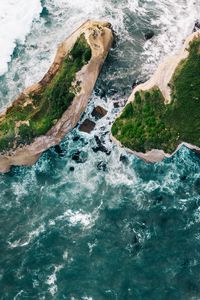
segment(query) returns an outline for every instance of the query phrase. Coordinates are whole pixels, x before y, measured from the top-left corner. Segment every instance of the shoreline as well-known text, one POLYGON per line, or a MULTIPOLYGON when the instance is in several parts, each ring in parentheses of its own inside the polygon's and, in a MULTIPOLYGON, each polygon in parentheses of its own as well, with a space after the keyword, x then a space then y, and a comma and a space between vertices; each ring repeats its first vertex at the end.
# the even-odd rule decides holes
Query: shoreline
MULTIPOLYGON (((187 49, 191 41, 192 41, 196 38, 200 37, 200 29, 187 37, 183 45, 178 54, 165 58, 163 62, 160 63, 157 69, 154 73, 149 80, 144 83, 140 84, 134 88, 126 104, 123 108, 121 112, 117 115, 115 119, 119 117, 122 114, 123 110, 127 104, 134 101, 136 92, 141 91, 146 91, 156 86, 160 89, 165 99, 165 104, 169 104, 171 101, 171 95, 170 97, 171 92, 169 84, 174 74, 176 69, 182 60, 186 59, 188 57, 189 53, 187 49)), ((200 152, 200 148, 194 145, 184 142, 180 143, 176 149, 172 154, 166 153, 162 150, 158 149, 153 149, 144 153, 135 151, 125 147, 110 133, 110 137, 113 142, 130 153, 133 154, 142 159, 146 162, 153 163, 160 162, 165 158, 169 158, 173 156, 182 146, 186 146, 189 149, 193 151, 200 152)))
POLYGON ((130 149, 123 146, 120 141, 119 141, 111 134, 110 138, 118 147, 123 148, 126 152, 134 155, 143 160, 147 163, 156 163, 160 162, 164 159, 173 157, 180 149, 180 148, 184 146, 191 150, 192 151, 196 151, 194 152, 200 153, 200 148, 194 145, 187 143, 183 142, 180 144, 178 146, 175 151, 171 154, 166 153, 162 150, 156 149, 152 149, 152 150, 145 153, 135 151, 130 149))
POLYGON ((12 166, 31 166, 37 161, 42 153, 51 147, 59 144, 66 134, 75 127, 86 107, 102 66, 107 56, 113 41, 113 35, 110 23, 106 22, 90 21, 86 21, 65 40, 59 45, 53 62, 49 69, 42 79, 38 83, 34 84, 23 91, 19 96, 0 116, 3 116, 10 107, 12 107, 13 103, 17 103, 21 97, 28 99, 30 94, 41 89, 44 86, 52 79, 59 69, 65 56, 70 52, 76 41, 79 36, 84 33, 92 52, 92 56, 90 60, 76 75, 76 82, 81 82, 80 85, 81 88, 74 98, 71 104, 58 121, 46 134, 35 138, 32 143, 0 155, 0 172, 3 173, 8 172, 12 166))

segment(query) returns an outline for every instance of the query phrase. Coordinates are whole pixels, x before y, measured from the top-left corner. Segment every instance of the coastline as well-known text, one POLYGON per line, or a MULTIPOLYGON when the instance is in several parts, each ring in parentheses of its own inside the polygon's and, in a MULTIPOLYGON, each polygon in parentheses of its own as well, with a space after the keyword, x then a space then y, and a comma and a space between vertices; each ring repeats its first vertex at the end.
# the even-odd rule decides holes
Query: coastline
MULTIPOLYGON (((9 171, 11 167, 16 165, 27 166, 33 165, 44 151, 53 146, 59 144, 64 137, 71 129, 75 127, 86 107, 100 71, 103 64, 111 47, 113 39, 113 35, 110 23, 106 22, 87 21, 75 31, 63 42, 59 46, 53 63, 50 67, 48 71, 39 82, 24 90, 12 104, 20 101, 20 97, 27 98, 29 94, 39 90, 52 79, 59 69, 64 57, 69 53, 79 36, 84 33, 92 52, 92 56, 88 64, 85 65, 76 75, 76 82, 80 82, 80 92, 78 92, 70 105, 55 125, 44 135, 35 138, 32 144, 19 147, 15 150, 12 150, 5 154, 0 154, 0 172, 4 173, 9 171)), ((4 115, 9 108, 9 107, 0 115, 4 115)))
MULTIPOLYGON (((182 60, 187 59, 189 52, 187 49, 191 41, 192 41, 196 38, 200 37, 200 29, 187 37, 181 49, 178 54, 168 57, 162 62, 160 64, 155 72, 147 82, 140 84, 134 88, 126 104, 134 101, 136 92, 141 91, 147 91, 151 89, 156 86, 160 89, 163 95, 165 100, 165 104, 171 103, 171 95, 170 97, 171 92, 169 84, 174 74, 176 69, 182 60)), ((128 152, 135 155, 140 158, 147 162, 152 163, 160 162, 165 158, 169 158, 173 156, 182 146, 186 146, 188 148, 193 151, 200 152, 200 148, 194 145, 184 142, 180 143, 174 152, 170 154, 166 153, 162 150, 158 149, 153 149, 144 153, 135 151, 125 147, 110 133, 111 140, 119 146, 123 148, 128 152)), ((117 115, 116 119, 122 114, 123 110, 117 115)))

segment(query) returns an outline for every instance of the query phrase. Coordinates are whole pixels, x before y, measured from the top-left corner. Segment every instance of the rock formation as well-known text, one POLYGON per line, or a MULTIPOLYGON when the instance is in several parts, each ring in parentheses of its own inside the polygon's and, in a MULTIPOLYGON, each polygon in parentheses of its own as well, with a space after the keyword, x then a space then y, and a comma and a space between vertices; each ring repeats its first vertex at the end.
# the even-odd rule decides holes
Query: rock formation
POLYGON ((35 163, 43 152, 49 148, 58 144, 71 129, 75 127, 86 107, 102 65, 108 53, 113 41, 113 35, 111 25, 106 22, 87 21, 59 46, 55 59, 49 70, 41 81, 26 89, 22 93, 4 113, 0 115, 0 172, 8 172, 11 166, 29 166, 35 163), (67 73, 67 82, 63 81, 67 73), (60 102, 57 109, 56 104, 59 99, 60 102), (74 75, 74 70, 77 70, 74 75), (66 86, 67 92, 65 91, 66 86))
POLYGON ((137 85, 134 89, 129 99, 125 108, 115 121, 112 128, 112 140, 132 153, 148 162, 157 162, 173 155, 183 145, 195 151, 200 151, 199 123, 200 99, 199 69, 200 57, 200 31, 197 31, 188 37, 180 53, 172 57, 167 58, 158 68, 154 75, 147 82, 137 85))

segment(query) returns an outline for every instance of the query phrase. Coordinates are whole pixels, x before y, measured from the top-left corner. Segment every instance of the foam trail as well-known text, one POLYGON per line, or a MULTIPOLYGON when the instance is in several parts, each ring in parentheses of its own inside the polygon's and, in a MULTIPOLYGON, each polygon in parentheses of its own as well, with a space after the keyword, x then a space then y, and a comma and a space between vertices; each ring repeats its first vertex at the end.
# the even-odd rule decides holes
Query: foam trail
POLYGON ((164 0, 162 1, 158 0, 154 0, 154 13, 155 11, 159 12, 157 17, 151 20, 151 25, 159 32, 156 37, 152 40, 148 41, 144 46, 144 51, 143 55, 147 59, 143 58, 145 62, 142 71, 148 75, 153 72, 156 68, 159 62, 163 60, 166 56, 175 54, 181 47, 184 41, 188 35, 192 33, 194 26, 195 21, 199 19, 200 13, 200 3, 196 1, 190 0, 182 0, 177 2, 164 0))
POLYGON ((8 64, 11 60, 11 56, 16 46, 16 43, 19 42, 23 44, 27 35, 30 31, 33 20, 38 17, 42 9, 41 4, 39 0, 1 0, 0 5, 0 22, 1 26, 0 37, 0 43, 1 47, 0 56, 0 76, 7 72, 8 68, 8 64))

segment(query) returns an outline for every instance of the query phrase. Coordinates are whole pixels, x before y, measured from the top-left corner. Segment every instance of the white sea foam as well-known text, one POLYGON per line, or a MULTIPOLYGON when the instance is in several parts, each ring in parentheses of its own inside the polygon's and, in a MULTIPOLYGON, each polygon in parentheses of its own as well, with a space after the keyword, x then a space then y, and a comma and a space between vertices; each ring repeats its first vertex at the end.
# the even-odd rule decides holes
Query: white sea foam
MULTIPOLYGON (((54 57, 57 46, 60 42, 83 22, 89 19, 109 20, 112 24, 115 30, 123 37, 129 39, 129 36, 125 25, 127 8, 132 12, 140 15, 144 13, 144 8, 138 4, 139 0, 126 0, 115 4, 109 1, 103 0, 87 0, 83 1, 77 0, 72 1, 66 0, 46 0, 45 4, 51 16, 51 24, 48 29, 44 25, 44 20, 40 19, 40 22, 33 26, 30 37, 26 42, 27 50, 20 58, 16 60, 9 73, 6 79, 9 83, 9 91, 2 97, 0 89, 0 107, 5 108, 6 104, 15 98, 19 92, 36 81, 40 79, 47 70, 54 57), (38 69, 38 62, 40 66, 38 69)), ((5 46, 5 53, 0 55, 0 67, 1 73, 5 72, 7 68, 7 62, 9 61, 17 40, 23 40, 30 29, 33 19, 38 16, 41 9, 39 0, 2 0, 0 6, 0 27, 5 27, 7 32, 11 33, 10 38, 4 36, 2 41, 5 46), (4 11, 10 13, 6 20, 1 19, 1 6, 4 7, 4 11), (26 11, 22 20, 16 20, 15 12, 26 11), (28 21, 22 21, 28 16, 28 21)))
POLYGON ((21 290, 14 296, 13 300, 21 299, 19 298, 23 293, 25 291, 21 290))
MULTIPOLYGON (((175 54, 180 48, 183 42, 188 35, 191 34, 194 27, 195 21, 199 19, 200 15, 200 1, 186 0, 175 1, 173 0, 154 0, 154 11, 157 11, 157 17, 151 19, 151 25, 158 30, 158 34, 151 40, 147 41, 144 47, 145 50, 143 54, 145 62, 143 68, 143 72, 147 75, 153 72, 156 68, 159 62, 163 60, 165 56, 175 54)), ((147 1, 147 8, 150 1, 147 1)))
POLYGON ((67 219, 71 225, 72 226, 77 226, 75 225, 79 224, 85 227, 91 227, 93 224, 95 220, 95 218, 92 214, 86 213, 81 212, 83 211, 73 211, 69 209, 64 213, 64 214, 56 218, 57 221, 63 220, 67 219))
MULTIPOLYGON (((80 1, 78 0, 71 1, 67 0, 46 0, 45 4, 50 13, 51 19, 51 26, 48 28, 44 26, 44 20, 34 24, 26 44, 27 48, 23 56, 16 59, 10 70, 6 75, 6 84, 0 87, 0 108, 4 109, 6 105, 10 102, 25 88, 41 78, 48 68, 53 59, 58 43, 62 40, 83 22, 88 19, 94 19, 109 20, 112 24, 119 37, 120 44, 129 41, 132 45, 132 52, 134 52, 134 45, 138 42, 136 37, 131 33, 136 27, 135 21, 132 24, 132 29, 127 25, 128 15, 133 17, 144 19, 144 27, 149 14, 153 13, 152 26, 158 28, 159 34, 145 44, 144 58, 143 60, 141 51, 139 61, 145 61, 143 68, 142 74, 149 76, 155 69, 159 61, 166 55, 178 49, 182 41, 191 31, 195 21, 199 16, 200 11, 198 3, 191 0, 182 0, 175 3, 173 0, 162 0, 146 1, 142 3, 138 0, 127 0, 112 2, 114 1, 100 0, 95 1, 91 0, 80 1), (7 89, 7 85, 9 88, 4 94, 2 89, 7 89)), ((5 44, 6 54, 1 51, 0 56, 0 73, 7 68, 7 61, 9 60, 15 46, 15 41, 19 39, 24 41, 24 38, 30 29, 33 19, 38 16, 41 9, 40 0, 32 0, 28 1, 24 0, 2 0, 0 4, 0 24, 1 28, 7 28, 2 32, 11 31, 11 35, 5 34, 3 44, 5 44), (20 20, 16 20, 16 12, 21 12, 26 10, 26 14, 20 20), (9 10, 9 13, 8 25, 4 25, 5 21, 1 16, 9 10), (24 21, 28 14, 28 21, 24 21), (12 27, 15 23, 14 31, 12 27), (9 22, 10 18, 13 22, 9 22)), ((131 54, 129 59, 133 69, 116 71, 115 77, 123 78, 133 73, 135 77, 134 66, 135 54, 131 54)), ((118 55, 123 56, 122 50, 118 49, 118 55)), ((3 35, 1 30, 0 37, 0 42, 3 35)), ((136 25, 143 27, 143 23, 136 25)))
POLYGON ((63 269, 64 266, 62 265, 57 265, 59 266, 54 266, 54 270, 52 274, 48 276, 47 281, 46 279, 46 283, 50 286, 49 291, 53 297, 55 295, 57 291, 57 287, 56 283, 57 279, 57 273, 62 269, 63 269))
POLYGON ((97 244, 97 240, 94 241, 96 242, 90 243, 91 242, 88 243, 89 253, 91 255, 93 251, 93 250, 97 244))
POLYGON ((0 75, 4 74, 8 69, 8 63, 10 59, 17 42, 24 43, 26 36, 30 31, 33 20, 38 17, 41 11, 41 4, 39 0, 0 0, 0 24, 1 28, 0 33, 0 43, 1 47, 0 56, 0 75))
POLYGON ((65 252, 63 254, 63 258, 66 262, 68 260, 69 254, 67 250, 65 250, 65 252))
POLYGON ((28 233, 24 239, 23 238, 21 239, 16 240, 12 242, 10 240, 8 243, 10 248, 13 248, 11 249, 18 247, 24 247, 26 246, 31 242, 43 232, 44 232, 45 228, 44 225, 40 225, 39 227, 35 229, 28 233))

